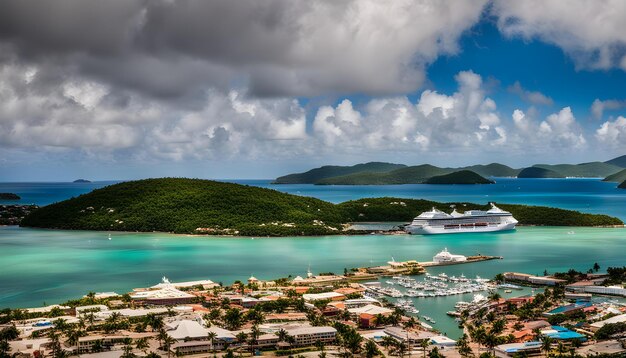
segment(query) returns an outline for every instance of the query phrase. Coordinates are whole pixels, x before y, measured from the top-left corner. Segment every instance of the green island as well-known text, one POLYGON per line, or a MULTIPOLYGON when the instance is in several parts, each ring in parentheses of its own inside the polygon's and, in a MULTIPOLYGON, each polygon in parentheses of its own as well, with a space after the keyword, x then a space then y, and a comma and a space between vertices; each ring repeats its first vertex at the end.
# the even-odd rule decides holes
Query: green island
POLYGON ((626 180, 622 182, 618 187, 618 188, 622 189, 626 189, 626 180))
MULTIPOLYGON (((461 211, 473 209, 487 209, 489 204, 457 203, 441 203, 425 200, 393 198, 372 198, 356 200, 335 204, 312 198, 293 195, 269 189, 207 180, 178 178, 164 178, 132 181, 111 185, 74 198, 53 204, 35 210, 23 219, 20 225, 28 227, 79 230, 162 232, 192 234, 258 236, 300 236, 363 233, 359 231, 348 230, 350 223, 379 221, 396 222, 408 222, 420 213, 434 206, 446 210, 453 204, 461 211)), ((624 225, 621 220, 606 215, 586 214, 574 211, 546 207, 499 204, 501 208, 510 211, 519 221, 521 225, 580 226, 605 226, 624 225)))
POLYGON ((494 181, 487 179, 480 175, 472 171, 468 170, 461 170, 453 173, 436 176, 430 178, 425 181, 426 184, 491 184, 495 183, 494 181))
POLYGON ((443 168, 427 164, 408 166, 400 164, 373 162, 348 166, 324 166, 301 173, 290 174, 276 178, 272 184, 306 184, 329 185, 387 185, 432 183, 431 178, 460 172, 464 174, 453 175, 448 178, 446 184, 466 184, 472 182, 471 177, 480 176, 485 178, 494 177, 543 178, 586 177, 602 178, 606 181, 623 182, 626 178, 626 155, 604 162, 592 162, 576 164, 536 164, 529 167, 517 169, 499 163, 495 163, 455 168, 443 168))
POLYGON ((0 199, 5 200, 19 200, 22 198, 16 194, 12 193, 0 193, 0 199))

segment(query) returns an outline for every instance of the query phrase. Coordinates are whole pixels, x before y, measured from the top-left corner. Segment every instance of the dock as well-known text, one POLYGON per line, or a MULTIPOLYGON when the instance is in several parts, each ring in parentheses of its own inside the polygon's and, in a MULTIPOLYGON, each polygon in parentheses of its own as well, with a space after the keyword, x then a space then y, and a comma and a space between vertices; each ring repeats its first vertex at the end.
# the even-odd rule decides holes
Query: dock
POLYGON ((484 261, 500 259, 504 258, 501 256, 495 256, 477 255, 475 256, 469 256, 466 260, 462 261, 458 261, 436 262, 432 261, 426 262, 420 262, 419 264, 423 267, 447 266, 452 265, 466 264, 484 261))

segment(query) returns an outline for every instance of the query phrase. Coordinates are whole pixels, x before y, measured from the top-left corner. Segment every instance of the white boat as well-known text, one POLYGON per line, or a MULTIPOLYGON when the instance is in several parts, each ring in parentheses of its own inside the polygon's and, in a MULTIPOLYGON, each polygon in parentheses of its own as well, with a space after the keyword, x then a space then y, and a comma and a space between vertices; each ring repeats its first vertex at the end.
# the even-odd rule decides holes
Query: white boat
POLYGON ((432 211, 423 212, 413 220, 411 224, 407 225, 404 229, 410 234, 433 234, 456 233, 481 232, 493 232, 498 231, 513 230, 518 222, 511 213, 503 210, 491 203, 491 209, 486 211, 480 210, 469 210, 461 214, 454 209, 450 214, 444 212, 433 207, 432 211))

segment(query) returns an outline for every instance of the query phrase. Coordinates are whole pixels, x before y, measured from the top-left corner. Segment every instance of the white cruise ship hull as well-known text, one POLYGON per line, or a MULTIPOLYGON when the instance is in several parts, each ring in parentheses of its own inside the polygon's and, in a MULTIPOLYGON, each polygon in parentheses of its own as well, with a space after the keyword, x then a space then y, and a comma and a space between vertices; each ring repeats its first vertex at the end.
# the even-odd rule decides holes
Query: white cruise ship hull
POLYGON ((409 225, 404 228, 410 234, 424 235, 435 234, 468 233, 491 232, 514 230, 517 223, 503 223, 501 224, 482 226, 467 226, 451 227, 435 226, 425 225, 423 226, 409 225))

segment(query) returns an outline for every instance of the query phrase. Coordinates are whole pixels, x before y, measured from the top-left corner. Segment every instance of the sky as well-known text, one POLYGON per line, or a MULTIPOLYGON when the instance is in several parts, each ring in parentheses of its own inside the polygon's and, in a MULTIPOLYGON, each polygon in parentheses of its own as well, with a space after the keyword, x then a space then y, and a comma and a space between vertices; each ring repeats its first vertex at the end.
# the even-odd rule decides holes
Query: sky
POLYGON ((272 0, 264 1, 137 0, 111 1, 85 0, 0 0, 0 181, 64 181, 76 179, 120 180, 168 176, 230 179, 270 178, 323 165, 349 165, 370 161, 457 166, 498 162, 518 168, 540 163, 576 163, 608 159, 626 154, 626 2, 618 0, 551 0, 485 1, 272 0))

